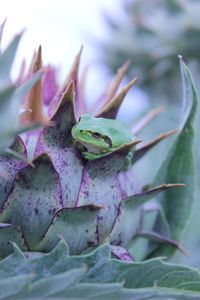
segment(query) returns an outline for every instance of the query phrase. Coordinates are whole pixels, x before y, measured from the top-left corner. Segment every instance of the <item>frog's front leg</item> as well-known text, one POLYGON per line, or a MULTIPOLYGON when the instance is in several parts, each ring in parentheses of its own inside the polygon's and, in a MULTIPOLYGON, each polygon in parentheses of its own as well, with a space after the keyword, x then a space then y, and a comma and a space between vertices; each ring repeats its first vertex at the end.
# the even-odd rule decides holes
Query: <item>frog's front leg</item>
MULTIPOLYGON (((87 160, 95 160, 102 157, 106 156, 113 151, 108 152, 110 151, 105 152, 97 153, 87 151, 83 151, 82 153, 83 157, 87 160)), ((122 168, 123 171, 127 171, 131 166, 132 165, 131 163, 133 155, 133 153, 131 150, 127 155, 125 159, 124 164, 122 168)))
POLYGON ((124 164, 122 168, 123 171, 126 171, 131 167, 132 163, 131 163, 133 155, 133 151, 130 151, 127 155, 125 159, 124 164))
POLYGON ((85 152, 82 152, 83 157, 87 160, 94 160, 105 156, 112 152, 107 152, 109 151, 105 152, 97 153, 87 151, 83 151, 85 152))
POLYGON ((92 153, 87 151, 83 151, 85 152, 82 152, 83 157, 87 160, 93 160, 97 159, 97 154, 96 153, 92 153))

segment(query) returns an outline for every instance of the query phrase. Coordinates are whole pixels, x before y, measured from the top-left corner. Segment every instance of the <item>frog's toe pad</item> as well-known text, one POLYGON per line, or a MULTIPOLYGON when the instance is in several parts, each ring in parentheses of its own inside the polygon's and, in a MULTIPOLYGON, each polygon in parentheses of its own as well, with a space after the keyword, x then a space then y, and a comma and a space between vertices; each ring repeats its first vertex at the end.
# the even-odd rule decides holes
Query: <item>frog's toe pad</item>
POLYGON ((89 152, 85 151, 86 152, 82 152, 83 157, 87 160, 92 160, 96 159, 96 156, 93 154, 89 152))

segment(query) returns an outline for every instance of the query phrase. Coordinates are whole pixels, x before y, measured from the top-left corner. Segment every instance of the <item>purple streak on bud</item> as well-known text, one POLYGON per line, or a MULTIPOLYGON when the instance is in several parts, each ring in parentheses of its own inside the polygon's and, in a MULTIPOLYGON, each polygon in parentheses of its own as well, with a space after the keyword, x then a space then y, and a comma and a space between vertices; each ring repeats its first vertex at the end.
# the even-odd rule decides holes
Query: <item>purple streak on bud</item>
POLYGON ((46 67, 46 72, 44 77, 42 91, 43 99, 43 103, 48 106, 55 95, 58 88, 56 80, 56 69, 50 65, 46 67))

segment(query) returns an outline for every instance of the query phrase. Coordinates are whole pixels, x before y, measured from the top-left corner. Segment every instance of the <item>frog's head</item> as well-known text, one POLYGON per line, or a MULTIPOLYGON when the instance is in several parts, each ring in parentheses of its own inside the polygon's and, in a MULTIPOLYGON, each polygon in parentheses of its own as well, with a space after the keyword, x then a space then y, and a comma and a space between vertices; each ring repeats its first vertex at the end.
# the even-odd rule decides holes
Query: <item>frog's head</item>
POLYGON ((101 126, 100 119, 99 119, 86 114, 81 116, 78 122, 72 129, 72 135, 74 140, 77 141, 87 148, 90 151, 96 152, 106 150, 112 147, 112 142, 111 140, 105 133, 103 126, 101 126))

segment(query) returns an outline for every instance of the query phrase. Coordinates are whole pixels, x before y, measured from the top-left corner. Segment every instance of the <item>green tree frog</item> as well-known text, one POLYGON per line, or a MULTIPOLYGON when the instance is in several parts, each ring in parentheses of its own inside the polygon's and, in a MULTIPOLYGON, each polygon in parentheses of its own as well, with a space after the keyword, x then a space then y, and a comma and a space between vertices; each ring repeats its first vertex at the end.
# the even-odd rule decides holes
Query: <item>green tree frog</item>
MULTIPOLYGON (((117 120, 104 118, 98 118, 85 114, 80 117, 78 122, 72 129, 72 136, 74 140, 84 146, 85 150, 81 151, 84 158, 88 160, 94 160, 105 156, 111 153, 121 146, 128 143, 133 142, 136 138, 131 131, 127 128, 125 124, 117 120)), ((133 148, 127 156, 127 161, 125 164, 127 168, 133 155, 133 148)))

